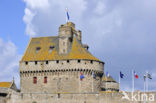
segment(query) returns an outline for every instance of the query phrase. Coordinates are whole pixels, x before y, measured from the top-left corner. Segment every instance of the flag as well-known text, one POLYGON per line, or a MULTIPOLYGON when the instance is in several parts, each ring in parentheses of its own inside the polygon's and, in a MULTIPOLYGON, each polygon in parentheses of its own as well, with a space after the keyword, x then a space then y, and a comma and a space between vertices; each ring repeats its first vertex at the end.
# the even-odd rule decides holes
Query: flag
POLYGON ((82 72, 80 74, 80 80, 83 80, 85 78, 82 72))
POLYGON ((66 9, 67 20, 68 19, 69 21, 70 17, 68 11, 68 9, 66 9))
POLYGON ((123 78, 124 76, 124 75, 120 70, 120 78, 123 78))
POLYGON ((147 77, 150 79, 152 79, 151 74, 147 73, 147 77))
POLYGON ((106 77, 109 77, 110 76, 108 72, 106 72, 106 77))
POLYGON ((94 72, 92 72, 92 76, 95 80, 96 78, 96 76, 94 72))
POLYGON ((146 79, 146 75, 144 75, 144 82, 146 79))
POLYGON ((134 75, 137 80, 139 77, 135 71, 134 70, 134 75))

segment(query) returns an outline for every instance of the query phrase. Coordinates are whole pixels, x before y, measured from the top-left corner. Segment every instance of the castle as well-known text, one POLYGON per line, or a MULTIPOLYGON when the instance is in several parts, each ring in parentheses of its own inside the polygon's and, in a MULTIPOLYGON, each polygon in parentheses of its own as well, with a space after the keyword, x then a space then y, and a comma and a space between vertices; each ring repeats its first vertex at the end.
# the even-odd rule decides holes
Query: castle
MULTIPOLYGON (((104 62, 93 56, 89 51, 89 46, 82 43, 81 35, 82 36, 80 29, 76 31, 75 24, 71 22, 67 22, 66 24, 60 25, 59 30, 58 36, 42 37, 31 38, 31 39, 21 60, 19 65, 20 77, 20 91, 10 88, 4 102, 9 103, 131 103, 131 101, 127 100, 122 100, 123 95, 119 90, 119 84, 110 76, 104 75, 104 62)), ((140 96, 144 93, 138 91, 138 97, 143 98, 140 96)), ((133 103, 144 103, 139 101, 135 101, 133 103)), ((130 96, 132 94, 127 92, 127 96, 130 96)), ((156 103, 156 101, 152 101, 148 103, 156 103)), ((147 93, 148 97, 150 96, 150 93, 147 93)))

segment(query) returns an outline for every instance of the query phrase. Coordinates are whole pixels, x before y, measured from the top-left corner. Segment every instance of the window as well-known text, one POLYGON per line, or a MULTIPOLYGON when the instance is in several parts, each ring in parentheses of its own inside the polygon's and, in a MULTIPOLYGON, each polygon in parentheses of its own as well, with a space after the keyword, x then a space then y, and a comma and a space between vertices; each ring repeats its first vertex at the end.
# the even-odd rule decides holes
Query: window
POLYGON ((44 77, 44 83, 47 83, 47 77, 44 77))
POLYGON ((49 49, 49 53, 51 53, 54 48, 54 46, 50 46, 49 49))
POLYGON ((28 62, 26 60, 25 64, 28 65, 28 62))
POLYGON ((82 61, 78 60, 78 64, 79 63, 82 61))
POLYGON ((37 77, 33 77, 33 83, 36 84, 37 84, 37 77))
POLYGON ((36 53, 38 53, 41 48, 40 47, 36 47, 36 53))
POLYGON ((60 98, 60 93, 58 93, 58 98, 60 98))
POLYGON ((63 49, 64 54, 65 53, 65 49, 63 49))
POLYGON ((63 42, 63 46, 65 46, 65 42, 63 42))
POLYGON ((59 63, 59 60, 57 60, 56 63, 59 63))
POLYGON ((46 64, 48 64, 48 61, 46 61, 46 64))
POLYGON ((91 59, 90 63, 93 64, 93 61, 91 59))
POLYGON ((37 65, 37 61, 35 61, 35 65, 37 65))
POLYGON ((71 61, 67 60, 67 64, 68 63, 71 61))

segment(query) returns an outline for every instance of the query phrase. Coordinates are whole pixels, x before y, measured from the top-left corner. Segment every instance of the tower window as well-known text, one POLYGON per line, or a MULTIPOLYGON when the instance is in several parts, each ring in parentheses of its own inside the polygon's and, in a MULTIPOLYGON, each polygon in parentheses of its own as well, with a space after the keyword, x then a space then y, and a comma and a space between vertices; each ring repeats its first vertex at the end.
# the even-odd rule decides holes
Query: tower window
POLYGON ((33 83, 36 84, 37 84, 37 77, 33 77, 33 83))
POLYGON ((28 65, 28 62, 26 60, 25 64, 28 65))
POLYGON ((48 64, 48 61, 46 61, 46 64, 48 64))
POLYGON ((44 77, 44 83, 47 83, 47 77, 44 77))
POLYGON ((58 98, 60 98, 60 93, 58 93, 58 98))
POLYGON ((82 60, 78 60, 78 63, 82 62, 80 61, 82 60))
POLYGON ((37 61, 35 61, 35 65, 37 65, 37 61))
POLYGON ((64 54, 65 53, 65 49, 63 49, 64 54))
POLYGON ((63 42, 64 47, 65 46, 65 42, 63 42))
POLYGON ((57 60, 56 63, 59 63, 59 60, 57 60))

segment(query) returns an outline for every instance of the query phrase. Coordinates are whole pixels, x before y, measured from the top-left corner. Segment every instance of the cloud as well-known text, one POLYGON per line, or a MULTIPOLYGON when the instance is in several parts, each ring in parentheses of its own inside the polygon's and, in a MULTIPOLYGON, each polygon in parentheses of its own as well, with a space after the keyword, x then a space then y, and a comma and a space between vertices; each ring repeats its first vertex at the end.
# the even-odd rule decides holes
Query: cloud
POLYGON ((17 48, 14 43, 13 43, 10 41, 4 42, 0 37, 0 58, 1 56, 0 61, 0 67, 1 65, 0 69, 1 73, 0 74, 0 81, 8 81, 8 82, 12 81, 13 77, 15 78, 16 85, 19 87, 20 82, 18 69, 19 65, 18 62, 19 64, 19 60, 20 56, 17 53, 17 48))
POLYGON ((85 9, 85 1, 83 0, 66 0, 62 1, 54 0, 24 0, 25 4, 26 2, 25 14, 23 18, 23 19, 26 24, 26 34, 30 36, 52 35, 56 35, 57 33, 57 29, 59 25, 66 22, 66 12, 65 10, 67 7, 72 17, 70 18, 76 18, 72 20, 79 22, 81 20, 82 14, 85 9), (59 23, 56 23, 57 22, 59 23))
MULTIPOLYGON (((57 35, 59 25, 65 23, 66 14, 65 12, 65 8, 68 7, 69 13, 71 20, 76 24, 77 28, 82 30, 82 40, 90 46, 90 50, 94 55, 98 57, 105 62, 105 71, 109 71, 114 78, 118 78, 118 73, 121 69, 126 75, 126 79, 123 80, 121 87, 123 89, 127 87, 130 88, 131 82, 129 82, 131 79, 131 70, 133 69, 140 74, 140 80, 136 84, 136 89, 143 89, 143 80, 142 78, 146 70, 149 70, 151 73, 155 71, 156 66, 154 61, 156 61, 155 53, 156 51, 156 39, 155 41, 156 35, 155 36, 156 28, 155 30, 156 22, 155 20, 156 16, 156 0, 120 0, 116 1, 112 0, 68 0, 61 1, 55 0, 24 0, 25 4, 26 2, 25 14, 23 19, 26 24, 26 31, 27 35, 32 36, 38 36, 57 35)), ((152 82, 156 84, 156 79, 153 79, 152 82)), ((156 89, 154 86, 152 89, 156 89)))

